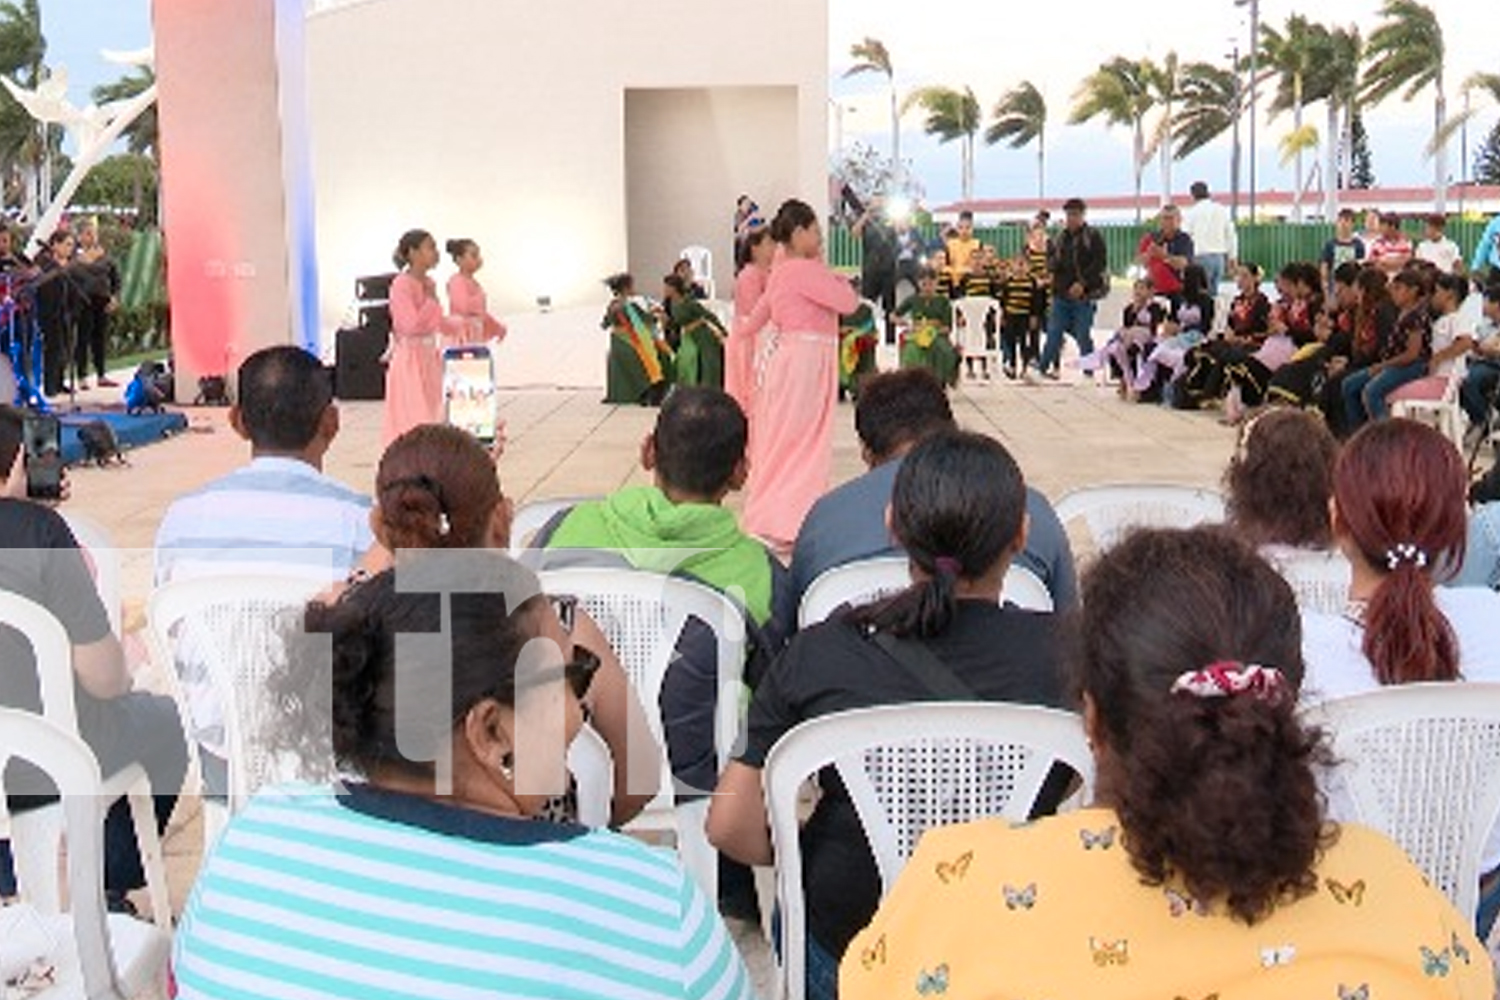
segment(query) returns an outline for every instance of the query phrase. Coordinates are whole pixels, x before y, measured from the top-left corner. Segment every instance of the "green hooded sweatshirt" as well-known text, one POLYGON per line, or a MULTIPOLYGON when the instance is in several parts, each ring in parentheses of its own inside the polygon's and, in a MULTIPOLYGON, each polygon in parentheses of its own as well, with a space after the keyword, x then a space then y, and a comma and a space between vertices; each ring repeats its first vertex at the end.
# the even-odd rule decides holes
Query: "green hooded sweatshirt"
POLYGON ((717 504, 695 503, 675 504, 656 486, 623 488, 601 501, 584 502, 573 508, 546 543, 549 549, 601 549, 615 551, 638 569, 688 576, 726 594, 732 589, 742 592, 746 611, 755 625, 764 625, 770 617, 772 575, 767 551, 760 543, 741 531, 733 512, 717 504), (681 550, 695 550, 684 559, 681 550))

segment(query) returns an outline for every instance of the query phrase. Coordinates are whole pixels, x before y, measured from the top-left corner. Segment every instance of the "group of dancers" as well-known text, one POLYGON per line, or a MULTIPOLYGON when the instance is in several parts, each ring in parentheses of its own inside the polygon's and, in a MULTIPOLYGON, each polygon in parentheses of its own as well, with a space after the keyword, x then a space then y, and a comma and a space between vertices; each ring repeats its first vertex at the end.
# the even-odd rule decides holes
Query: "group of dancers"
POLYGON ((690 294, 683 296, 669 285, 667 310, 683 330, 679 347, 673 349, 645 303, 638 299, 629 275, 616 275, 608 281, 613 297, 602 324, 612 332, 606 401, 650 403, 665 393, 675 360, 677 380, 703 379, 703 369, 684 371, 684 353, 722 350, 723 385, 750 418, 749 477, 742 525, 775 548, 788 551, 809 508, 829 488, 832 471, 832 438, 841 367, 841 318, 855 314, 860 304, 856 289, 824 261, 822 228, 813 207, 796 199, 784 202, 768 226, 747 233, 742 266, 736 279, 732 328, 727 330, 690 294))
POLYGON ((121 281, 119 269, 100 241, 97 223, 86 219, 74 230, 65 228, 54 231, 33 260, 15 248, 11 229, 0 224, 0 353, 11 370, 16 391, 0 401, 45 410, 47 399, 88 388, 91 368, 99 386, 107 389, 118 385, 106 375, 105 364, 110 318, 118 306, 121 281))
POLYGON ((488 312, 486 294, 475 276, 484 263, 479 245, 470 238, 449 239, 444 246, 458 270, 446 282, 448 305, 445 311, 430 272, 439 262, 439 252, 434 237, 424 229, 411 229, 400 237, 392 259, 399 271, 391 283, 389 298, 391 336, 387 354, 386 388, 382 438, 386 446, 410 428, 443 420, 442 350, 451 345, 497 343, 506 337, 506 326, 488 312))

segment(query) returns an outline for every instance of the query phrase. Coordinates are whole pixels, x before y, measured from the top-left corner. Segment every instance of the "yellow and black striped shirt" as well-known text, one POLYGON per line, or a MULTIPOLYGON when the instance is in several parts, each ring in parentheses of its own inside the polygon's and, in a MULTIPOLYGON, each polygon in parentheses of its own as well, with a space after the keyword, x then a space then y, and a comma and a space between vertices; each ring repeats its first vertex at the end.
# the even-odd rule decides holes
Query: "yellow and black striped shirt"
POLYGON ((1001 291, 1001 296, 1003 311, 1006 315, 1029 315, 1032 310, 1037 287, 1036 281, 1030 274, 1020 275, 1012 274, 1005 279, 1001 291))

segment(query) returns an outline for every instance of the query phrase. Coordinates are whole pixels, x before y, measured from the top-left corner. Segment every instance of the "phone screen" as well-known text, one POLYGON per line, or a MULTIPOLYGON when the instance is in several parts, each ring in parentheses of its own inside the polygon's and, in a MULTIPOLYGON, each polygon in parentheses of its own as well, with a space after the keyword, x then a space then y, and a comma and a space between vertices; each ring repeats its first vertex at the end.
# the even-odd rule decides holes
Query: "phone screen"
POLYGON ((498 397, 495 387, 492 357, 488 348, 483 346, 469 346, 446 349, 443 361, 443 380, 446 422, 467 431, 483 442, 492 442, 495 438, 498 414, 498 397))
POLYGON ((60 499, 62 481, 61 430, 58 418, 50 415, 34 415, 25 417, 23 424, 24 461, 27 478, 27 496, 32 499, 51 500, 60 499))

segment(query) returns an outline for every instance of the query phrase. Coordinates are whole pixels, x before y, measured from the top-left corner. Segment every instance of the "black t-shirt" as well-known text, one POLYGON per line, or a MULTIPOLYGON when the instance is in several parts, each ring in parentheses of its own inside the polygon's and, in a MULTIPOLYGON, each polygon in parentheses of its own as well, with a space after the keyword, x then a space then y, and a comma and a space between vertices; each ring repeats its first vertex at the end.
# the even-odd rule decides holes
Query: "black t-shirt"
MULTIPOLYGON (((0 498, 0 590, 16 593, 41 605, 59 619, 74 646, 100 641, 110 633, 110 623, 84 558, 65 520, 52 509, 22 500, 0 498)), ((0 705, 40 712, 41 704, 34 657, 29 643, 13 629, 0 625, 0 705)))
MULTIPOLYGON (((803 721, 836 712, 899 703, 939 700, 939 696, 855 626, 839 618, 813 627, 796 636, 761 681, 750 706, 746 747, 738 760, 759 769, 776 740, 803 721)), ((925 646, 982 699, 1062 708, 1065 700, 1058 660, 1054 615, 1000 606, 987 601, 963 601, 953 624, 943 635, 926 641, 925 646)), ((832 769, 819 776, 823 794, 802 834, 803 859, 808 933, 834 957, 842 955, 852 937, 869 923, 879 904, 880 880, 861 825, 832 769)))

